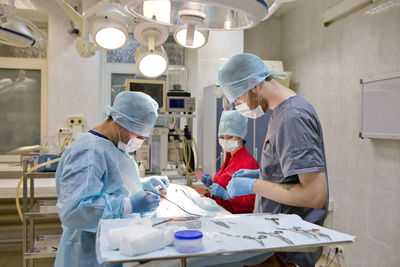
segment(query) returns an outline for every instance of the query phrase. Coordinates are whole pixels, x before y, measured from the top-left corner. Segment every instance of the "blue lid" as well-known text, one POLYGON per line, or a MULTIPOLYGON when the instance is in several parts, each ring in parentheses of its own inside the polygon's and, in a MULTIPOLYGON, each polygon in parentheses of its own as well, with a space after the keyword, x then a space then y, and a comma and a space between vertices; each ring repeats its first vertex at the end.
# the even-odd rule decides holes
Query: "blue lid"
POLYGON ((177 231, 174 235, 176 239, 184 239, 188 240, 197 239, 201 238, 203 236, 202 232, 195 230, 183 230, 181 231, 177 231))

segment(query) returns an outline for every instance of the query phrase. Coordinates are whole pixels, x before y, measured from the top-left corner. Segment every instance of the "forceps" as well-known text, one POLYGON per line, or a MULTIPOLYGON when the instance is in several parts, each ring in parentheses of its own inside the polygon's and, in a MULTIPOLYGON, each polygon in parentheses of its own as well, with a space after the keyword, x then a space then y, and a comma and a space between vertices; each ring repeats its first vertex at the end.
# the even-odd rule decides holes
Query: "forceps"
POLYGON ((265 220, 269 220, 273 221, 276 225, 279 225, 279 218, 275 218, 274 216, 274 218, 270 218, 266 217, 265 220))
POLYGON ((289 229, 282 228, 278 228, 276 229, 283 230, 287 230, 302 234, 315 240, 319 241, 319 239, 317 235, 306 230, 304 230, 299 227, 294 226, 293 228, 287 228, 289 229))
POLYGON ((275 231, 270 233, 262 232, 257 232, 258 234, 262 234, 269 235, 273 237, 278 238, 282 240, 290 245, 294 245, 294 244, 291 240, 287 238, 280 234, 284 233, 281 231, 275 231))
POLYGON ((245 235, 241 237, 245 239, 250 239, 255 241, 262 245, 263 247, 265 246, 261 239, 265 239, 268 237, 265 235, 259 235, 259 237, 255 238, 257 237, 254 237, 245 235))

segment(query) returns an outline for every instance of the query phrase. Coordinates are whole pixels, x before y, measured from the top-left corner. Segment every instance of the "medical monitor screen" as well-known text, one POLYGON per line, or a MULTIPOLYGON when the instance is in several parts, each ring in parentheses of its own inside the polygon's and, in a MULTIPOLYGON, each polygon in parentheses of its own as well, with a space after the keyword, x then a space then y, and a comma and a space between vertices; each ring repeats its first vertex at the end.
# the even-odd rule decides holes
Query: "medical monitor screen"
POLYGON ((165 104, 166 92, 165 83, 164 81, 140 80, 127 80, 127 89, 130 91, 141 92, 145 93, 149 95, 158 103, 160 110, 161 111, 165 109, 165 104))
POLYGON ((182 110, 185 106, 185 102, 184 99, 170 99, 169 102, 169 108, 182 108, 182 110))

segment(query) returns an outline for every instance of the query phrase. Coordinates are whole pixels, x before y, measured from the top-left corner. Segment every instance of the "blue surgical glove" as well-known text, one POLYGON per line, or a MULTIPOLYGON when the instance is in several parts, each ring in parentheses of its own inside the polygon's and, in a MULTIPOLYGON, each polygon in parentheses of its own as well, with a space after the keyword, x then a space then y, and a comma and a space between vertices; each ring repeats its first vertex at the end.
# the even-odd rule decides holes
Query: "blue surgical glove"
POLYGON ((210 187, 210 186, 213 182, 211 176, 208 174, 203 174, 201 177, 201 181, 205 186, 210 187))
POLYGON ((214 183, 212 183, 212 185, 210 187, 210 191, 212 195, 225 200, 228 200, 229 196, 228 191, 218 184, 214 183))
POLYGON ((152 177, 141 178, 141 182, 142 184, 143 190, 149 190, 157 193, 160 191, 155 187, 160 186, 165 190, 167 190, 168 185, 169 187, 169 182, 167 177, 165 176, 150 176, 152 177))
POLYGON ((250 169, 241 169, 237 171, 232 175, 232 178, 247 178, 258 179, 260 175, 260 173, 259 169, 252 170, 250 169))
POLYGON ((238 196, 249 195, 254 193, 252 189, 253 185, 257 179, 249 178, 234 178, 233 180, 232 178, 228 184, 227 189, 230 197, 233 199, 238 196))
POLYGON ((139 213, 143 212, 152 211, 156 209, 158 207, 160 200, 159 196, 155 194, 150 192, 141 191, 136 194, 131 197, 130 196, 130 200, 132 211, 132 213, 139 213))

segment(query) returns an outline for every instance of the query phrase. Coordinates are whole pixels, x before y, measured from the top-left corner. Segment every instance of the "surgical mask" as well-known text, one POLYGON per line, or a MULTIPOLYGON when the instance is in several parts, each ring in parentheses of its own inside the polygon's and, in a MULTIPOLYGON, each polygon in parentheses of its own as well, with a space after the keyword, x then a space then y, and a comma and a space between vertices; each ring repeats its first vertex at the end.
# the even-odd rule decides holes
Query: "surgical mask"
MULTIPOLYGON (((242 104, 236 106, 236 110, 241 114, 246 117, 253 119, 259 118, 260 117, 264 115, 265 113, 259 103, 256 109, 251 110, 247 103, 247 99, 246 102, 242 104)), ((259 101, 259 95, 258 97, 258 103, 259 101)))
POLYGON ((125 151, 129 153, 131 153, 135 151, 139 150, 142 145, 144 141, 143 139, 135 138, 137 137, 132 137, 129 141, 125 148, 125 151))
POLYGON ((252 110, 249 107, 247 103, 242 103, 244 104, 237 105, 236 108, 237 111, 244 116, 249 118, 254 119, 258 118, 264 115, 265 113, 260 105, 258 105, 256 109, 252 110))
POLYGON ((235 150, 239 145, 239 142, 236 140, 227 140, 220 138, 219 139, 219 143, 223 149, 223 150, 227 152, 231 152, 235 150))
POLYGON ((139 149, 145 140, 141 139, 134 137, 130 138, 130 139, 127 144, 126 144, 121 141, 120 131, 118 128, 119 138, 118 147, 121 151, 129 153, 131 153, 139 149))

